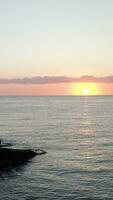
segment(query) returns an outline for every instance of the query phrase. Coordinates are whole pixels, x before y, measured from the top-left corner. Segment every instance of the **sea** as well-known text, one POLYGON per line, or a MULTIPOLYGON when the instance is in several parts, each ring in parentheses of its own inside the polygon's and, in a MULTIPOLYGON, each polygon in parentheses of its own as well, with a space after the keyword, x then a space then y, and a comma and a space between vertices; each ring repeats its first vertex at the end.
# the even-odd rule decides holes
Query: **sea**
POLYGON ((48 152, 46 154, 35 157, 25 164, 6 170, 0 171, 0 200, 78 200, 113 200, 113 96, 57 96, 51 97, 0 97, 0 137, 3 143, 7 142, 12 144, 14 148, 34 149, 35 150, 39 148, 48 152))

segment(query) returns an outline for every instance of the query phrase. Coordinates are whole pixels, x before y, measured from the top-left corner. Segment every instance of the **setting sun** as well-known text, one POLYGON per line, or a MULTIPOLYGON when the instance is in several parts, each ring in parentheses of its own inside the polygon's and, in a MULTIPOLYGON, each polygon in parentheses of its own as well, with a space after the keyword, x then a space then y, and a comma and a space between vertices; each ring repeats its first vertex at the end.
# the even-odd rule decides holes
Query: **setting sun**
POLYGON ((74 90, 74 94, 77 95, 85 96, 98 95, 100 94, 99 91, 98 85, 95 83, 77 83, 75 87, 74 85, 74 89, 72 90, 74 90))
POLYGON ((86 95, 90 94, 90 89, 88 88, 84 88, 83 90, 83 94, 86 95))

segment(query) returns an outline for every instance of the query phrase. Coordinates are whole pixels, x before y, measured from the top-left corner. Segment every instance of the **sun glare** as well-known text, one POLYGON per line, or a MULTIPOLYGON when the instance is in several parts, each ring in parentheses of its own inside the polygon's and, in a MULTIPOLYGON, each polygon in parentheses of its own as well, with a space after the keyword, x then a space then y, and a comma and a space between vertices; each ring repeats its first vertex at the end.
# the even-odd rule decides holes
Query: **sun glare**
POLYGON ((84 88, 83 90, 83 94, 86 95, 90 94, 90 89, 88 88, 84 88))
POLYGON ((97 84, 95 83, 77 83, 76 85, 75 83, 74 89, 74 93, 75 95, 88 96, 95 95, 99 95, 99 89, 97 84))

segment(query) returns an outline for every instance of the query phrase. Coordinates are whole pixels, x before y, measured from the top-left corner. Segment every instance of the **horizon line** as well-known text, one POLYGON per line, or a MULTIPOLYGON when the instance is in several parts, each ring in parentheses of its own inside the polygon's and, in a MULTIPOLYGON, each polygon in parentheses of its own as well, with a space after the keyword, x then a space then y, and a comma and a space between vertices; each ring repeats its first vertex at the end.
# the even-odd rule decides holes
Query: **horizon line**
POLYGON ((113 94, 106 94, 108 95, 103 94, 99 95, 101 94, 97 95, 0 95, 0 97, 108 97, 113 96, 113 94))

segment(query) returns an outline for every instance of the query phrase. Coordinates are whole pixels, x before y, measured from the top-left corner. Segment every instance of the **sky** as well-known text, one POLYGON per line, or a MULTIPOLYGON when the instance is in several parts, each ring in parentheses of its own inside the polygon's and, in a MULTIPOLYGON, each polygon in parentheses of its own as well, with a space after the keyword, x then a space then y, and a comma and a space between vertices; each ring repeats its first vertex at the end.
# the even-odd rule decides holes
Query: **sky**
MULTIPOLYGON (((61 81, 60 83, 48 83, 44 84, 38 83, 33 84, 31 83, 24 84, 11 81, 10 84, 6 82, 1 84, 2 80, 31 78, 34 77, 56 77, 79 78, 85 76, 91 76, 103 78, 113 75, 113 10, 112 12, 113 4, 113 0, 18 0, 0 0, 0 24, 1 28, 0 35, 0 95, 59 95, 76 94, 76 81, 69 83, 61 81), (70 88, 74 87, 73 92, 70 88)), ((105 81, 99 81, 99 83, 95 83, 101 88, 99 94, 113 94, 113 81, 109 83, 105 81)), ((93 82, 92 78, 90 81, 93 82)))

